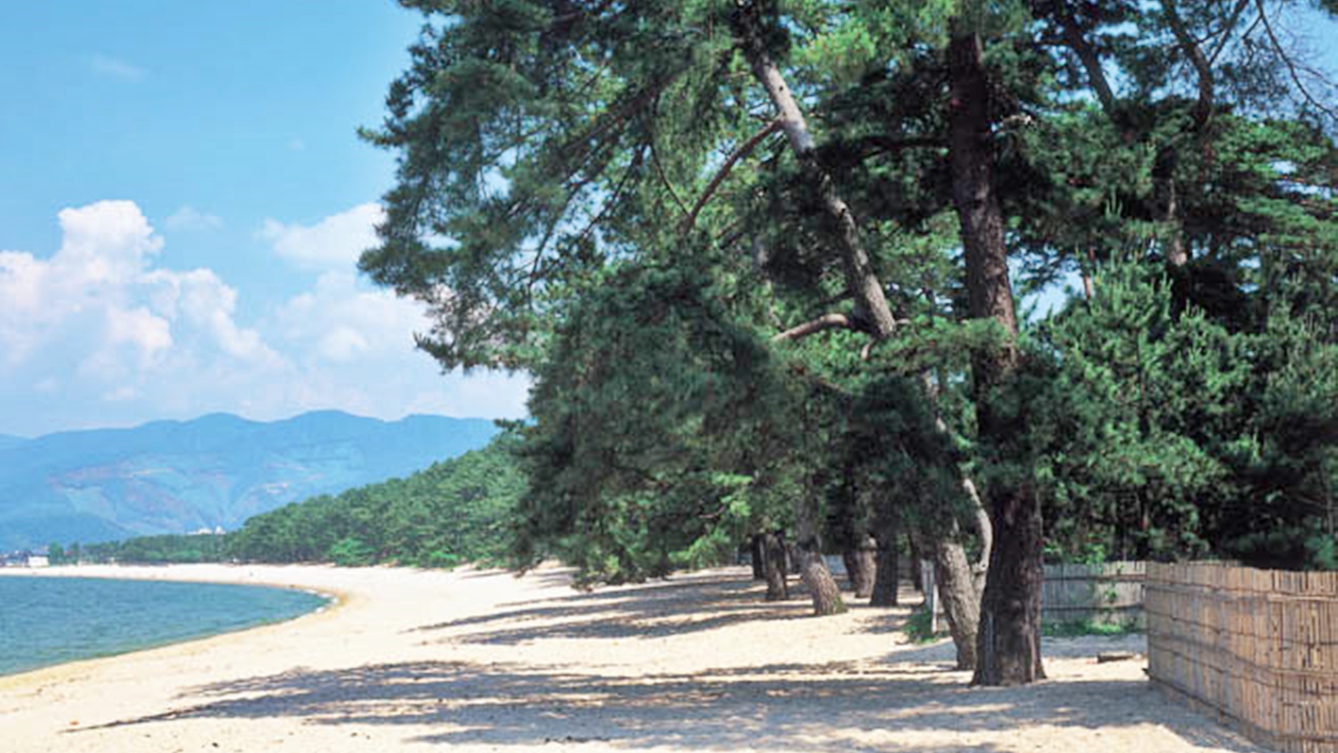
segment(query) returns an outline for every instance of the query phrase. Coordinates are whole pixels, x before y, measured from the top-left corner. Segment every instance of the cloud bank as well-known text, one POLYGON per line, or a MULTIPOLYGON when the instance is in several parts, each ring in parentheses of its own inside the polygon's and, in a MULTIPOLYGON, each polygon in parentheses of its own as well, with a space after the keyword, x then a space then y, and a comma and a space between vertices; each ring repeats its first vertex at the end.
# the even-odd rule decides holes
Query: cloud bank
POLYGON ((383 219, 383 211, 378 204, 367 203, 324 219, 313 225, 286 224, 273 219, 266 220, 260 234, 262 238, 272 243, 275 250, 279 255, 307 269, 326 269, 333 268, 354 269, 361 253, 376 244, 375 226, 383 219))
MULTIPOLYGON (((0 389, 18 405, 0 432, 34 435, 61 428, 132 424, 159 418, 183 418, 223 410, 259 419, 273 419, 312 409, 332 408, 389 419, 416 412, 463 416, 514 417, 522 415, 527 382, 521 377, 441 375, 434 361, 412 347, 412 333, 428 327, 417 305, 366 285, 352 271, 357 255, 374 241, 373 224, 381 218, 378 205, 362 205, 307 226, 268 220, 260 233, 279 257, 312 273, 312 287, 260 316, 244 316, 244 295, 209 268, 178 270, 160 264, 164 243, 134 201, 104 201, 59 212, 62 243, 48 259, 26 251, 0 251, 0 389)), ((186 208, 173 217, 184 226, 207 227, 222 221, 186 208)))

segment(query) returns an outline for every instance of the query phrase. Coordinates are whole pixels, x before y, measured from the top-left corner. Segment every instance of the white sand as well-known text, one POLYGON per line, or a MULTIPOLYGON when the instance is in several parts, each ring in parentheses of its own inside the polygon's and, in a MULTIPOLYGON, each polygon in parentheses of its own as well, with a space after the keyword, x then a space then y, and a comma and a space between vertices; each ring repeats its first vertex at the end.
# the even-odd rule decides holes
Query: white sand
POLYGON ((1141 648, 1141 638, 1047 641, 1049 680, 1026 688, 969 689, 965 673, 951 671, 951 645, 908 646, 898 628, 910 610, 857 607, 844 616, 809 618, 806 600, 767 605, 743 569, 734 568, 676 577, 668 582, 580 593, 569 588, 565 571, 548 568, 519 579, 499 572, 237 566, 177 566, 169 568, 57 568, 46 573, 273 584, 339 592, 341 606, 291 622, 119 657, 72 664, 0 679, 0 750, 14 753, 76 751, 353 751, 541 749, 547 751, 936 751, 1092 753, 1259 750, 1204 717, 1168 702, 1145 681, 1142 661, 1096 664, 1097 650, 1141 648))

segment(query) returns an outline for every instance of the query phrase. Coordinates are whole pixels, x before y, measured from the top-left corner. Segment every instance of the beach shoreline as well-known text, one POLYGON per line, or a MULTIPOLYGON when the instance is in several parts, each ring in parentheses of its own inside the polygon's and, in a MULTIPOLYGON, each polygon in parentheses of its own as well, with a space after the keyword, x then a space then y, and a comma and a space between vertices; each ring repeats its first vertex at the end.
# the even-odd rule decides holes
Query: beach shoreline
POLYGON ((0 689, 4 688, 7 680, 25 675, 76 665, 207 640, 221 636, 274 626, 321 614, 338 607, 349 597, 334 590, 321 590, 296 584, 272 582, 279 579, 246 577, 231 571, 226 574, 215 571, 219 567, 245 567, 229 565, 110 565, 91 564, 87 565, 65 565, 36 568, 0 568, 0 577, 59 578, 74 578, 131 581, 146 581, 270 588, 306 593, 321 599, 322 603, 308 610, 286 617, 262 620, 250 625, 201 634, 134 648, 112 650, 105 654, 40 666, 14 672, 0 673, 0 689))
POLYGON ((7 751, 145 751, 542 750, 1051 751, 1259 751, 1207 718, 1165 701, 1143 677, 1144 661, 1096 663, 1097 650, 1139 648, 1139 637, 1047 640, 1049 680, 1024 688, 970 689, 967 674, 953 670, 950 643, 909 644, 900 630, 909 608, 876 609, 858 603, 844 616, 813 618, 804 599, 768 605, 744 568, 726 568, 678 576, 667 581, 582 592, 571 589, 568 571, 549 567, 523 576, 466 568, 454 572, 317 566, 179 565, 160 567, 83 566, 19 573, 214 582, 299 588, 337 594, 338 605, 286 621, 128 654, 59 665, 0 678, 0 716, 7 751))

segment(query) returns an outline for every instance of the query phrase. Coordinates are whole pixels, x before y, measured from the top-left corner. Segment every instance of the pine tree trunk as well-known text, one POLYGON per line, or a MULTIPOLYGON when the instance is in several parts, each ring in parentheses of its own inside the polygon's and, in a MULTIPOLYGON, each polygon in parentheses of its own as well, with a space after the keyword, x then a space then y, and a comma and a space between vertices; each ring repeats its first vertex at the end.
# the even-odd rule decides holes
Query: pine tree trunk
MULTIPOLYGON (((954 199, 960 220, 971 318, 998 321, 1009 341, 972 355, 972 369, 980 435, 984 445, 1005 448, 1023 428, 1017 419, 1001 415, 992 392, 1010 378, 1020 360, 1015 340, 1018 331, 1008 273, 1003 216, 995 186, 990 113, 990 86, 982 61, 982 43, 979 35, 955 29, 949 44, 951 95, 949 114, 951 165, 954 199)), ((1041 579, 1040 514, 1037 497, 1026 484, 1005 480, 989 490, 987 503, 995 539, 982 600, 975 685, 1010 685, 1027 683, 1043 677, 1040 654, 1039 607, 1041 579)))
POLYGON ((817 529, 815 505, 811 499, 803 498, 796 505, 797 540, 796 548, 802 581, 808 590, 813 601, 815 615, 824 616, 843 613, 847 608, 841 596, 840 589, 827 566, 821 552, 821 544, 817 529))
POLYGON ((960 531, 954 522, 944 533, 914 528, 911 533, 919 557, 929 557, 932 562, 933 576, 942 610, 946 619, 956 649, 958 669, 976 669, 979 648, 977 631, 979 626, 981 602, 979 592, 976 588, 971 565, 959 539, 960 531))
POLYGON ((950 633, 957 651, 957 670, 974 670, 977 665, 977 633, 980 617, 980 597, 974 586, 970 563, 961 544, 951 540, 941 540, 935 545, 935 577, 950 633))
POLYGON ((985 586, 989 563, 992 556, 993 544, 993 527, 989 515, 980 498, 974 482, 969 478, 962 478, 962 486, 972 504, 972 509, 980 547, 979 560, 971 566, 972 584, 978 602, 982 598, 985 586))
POLYGON ((869 598, 872 593, 876 576, 876 559, 877 545, 871 536, 865 534, 857 543, 855 547, 846 550, 843 554, 843 558, 852 592, 856 598, 869 598))
POLYGON ((988 572, 985 591, 982 599, 978 662, 973 685, 1016 685, 1044 678, 1040 648, 1040 598, 1043 575, 1039 554, 1041 529, 1039 512, 1027 491, 1011 495, 998 494, 994 500, 996 541, 988 572))
POLYGON ((812 598, 815 616, 833 615, 845 612, 847 608, 841 596, 840 589, 819 551, 801 544, 799 548, 801 559, 801 577, 812 598))
POLYGON ((911 570, 911 580, 914 590, 923 593, 923 587, 924 577, 922 569, 923 554, 915 540, 917 538, 912 535, 911 540, 911 554, 910 558, 911 570))
POLYGON ((764 540, 765 534, 757 533, 752 536, 750 542, 751 562, 752 576, 754 580, 766 580, 766 572, 765 559, 766 553, 764 540))
POLYGON ((887 526, 877 535, 877 557, 876 574, 873 590, 870 597, 870 605, 881 607, 896 606, 898 602, 899 575, 899 555, 897 547, 897 528, 893 526, 887 526))
POLYGON ((764 572, 767 585, 766 601, 783 601, 789 598, 787 575, 787 560, 785 543, 782 536, 777 532, 762 534, 764 572))

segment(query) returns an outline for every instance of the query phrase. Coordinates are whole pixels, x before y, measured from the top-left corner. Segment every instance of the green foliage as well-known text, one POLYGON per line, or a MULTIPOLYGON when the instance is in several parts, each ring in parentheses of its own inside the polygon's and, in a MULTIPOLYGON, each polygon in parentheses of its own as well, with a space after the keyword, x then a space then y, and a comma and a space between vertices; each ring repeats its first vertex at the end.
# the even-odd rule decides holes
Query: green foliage
POLYGON ((1052 355, 1049 391, 1032 432, 1044 458, 1037 471, 1050 519, 1049 555, 1062 560, 1081 561, 1096 557, 1180 559, 1218 551, 1263 566, 1332 568, 1332 488, 1338 439, 1338 347, 1284 310, 1276 311, 1263 333, 1231 332, 1195 309, 1174 317, 1169 279, 1136 262, 1121 262, 1101 267, 1098 294, 1091 302, 1074 301, 1067 311, 1043 327, 1043 343, 1052 355))
POLYGON ((1258 565, 1293 568, 1338 569, 1333 550, 1338 501, 1333 493, 1338 483, 1338 345, 1312 321, 1301 320, 1282 310, 1271 315, 1266 331, 1254 339, 1250 411, 1243 431, 1222 450, 1239 478, 1240 497, 1222 511, 1220 524, 1225 553, 1258 565))
POLYGON ((503 436, 484 448, 435 465, 405 478, 354 489, 333 497, 321 496, 250 518, 240 530, 228 535, 227 548, 230 556, 247 561, 287 563, 330 561, 343 567, 385 563, 425 567, 451 567, 465 561, 495 562, 506 556, 510 549, 508 527, 523 482, 507 448, 510 440, 503 436))
POLYGON ((943 637, 946 633, 941 630, 937 633, 931 632, 932 618, 929 611, 923 607, 913 611, 906 621, 904 628, 905 633, 912 643, 921 644, 933 642, 943 637))
POLYGON ((139 564, 172 564, 218 562, 228 561, 228 554, 225 535, 217 534, 192 534, 188 535, 160 535, 132 538, 128 540, 79 545, 74 544, 64 551, 61 564, 83 562, 139 564))
MULTIPOLYGON (((802 523, 813 512, 845 544, 890 512, 944 531, 961 515, 963 473, 989 489, 1037 490, 1044 502, 1049 553, 1067 560, 1131 555, 1178 558, 1231 551, 1253 561, 1323 568, 1333 561, 1338 243, 1338 154, 1323 125, 1297 96, 1279 51, 1223 3, 1098 3, 722 2, 590 4, 535 0, 487 4, 410 0, 428 19, 409 68, 390 88, 386 125, 363 136, 400 157, 378 245, 359 264, 375 281, 427 303, 437 322, 419 344, 444 365, 532 369, 532 423, 518 428, 517 454, 528 483, 512 521, 519 565, 558 554, 595 581, 637 579, 721 559, 750 531, 802 523), (1025 357, 998 380, 972 367, 1015 346, 998 324, 969 319, 949 154, 946 38, 967 30, 980 34, 990 81, 991 159, 1011 249, 1023 266, 1019 290, 1036 289, 1078 271, 1094 292, 1025 335, 1025 357), (870 344, 834 245, 843 238, 821 204, 832 191, 843 197, 901 326, 895 338, 870 344), (817 151, 801 160, 755 116, 774 111, 742 49, 761 43, 804 107, 817 151), (795 342, 769 342, 776 333, 837 310, 855 324, 795 342), (1194 51, 1217 44, 1204 77, 1194 51), (745 13, 761 39, 740 38, 745 13)), ((350 498, 330 539, 296 539, 301 513, 256 522, 254 532, 291 556, 321 555, 354 533, 382 558, 433 523, 350 498), (361 534, 388 516, 418 533, 361 534)), ((405 561, 454 556, 456 548, 434 545, 405 561)))
POLYGON ((370 565, 376 563, 377 551, 369 545, 354 537, 347 537, 341 539, 333 544, 328 551, 327 555, 330 561, 339 566, 346 567, 354 567, 370 565))
POLYGON ((719 564, 732 555, 743 534, 769 515, 774 518, 776 479, 768 477, 785 433, 776 423, 775 403, 784 401, 784 386, 764 348, 731 320, 709 275, 686 265, 616 270, 567 312, 553 340, 551 355, 537 371, 530 404, 534 423, 521 428, 524 440, 517 451, 530 483, 519 504, 517 562, 523 567, 553 554, 578 567, 586 579, 616 582, 664 574, 674 567, 719 564))
POLYGON ((1114 637, 1145 632, 1133 621, 1118 623, 1101 622, 1089 620, 1055 623, 1043 623, 1042 628, 1042 634, 1048 637, 1068 637, 1097 636, 1114 637))
POLYGON ((1173 319, 1167 281, 1144 265, 1128 262, 1101 267, 1099 293, 1090 303, 1075 302, 1066 313, 1045 326, 1045 344, 1058 354, 1042 415, 1032 426, 1045 450, 1040 472, 1051 525, 1051 547, 1064 559, 1084 559, 1084 553, 1099 550, 1120 558, 1180 558, 1207 552, 1200 511, 1219 499, 1229 471, 1211 452, 1217 429, 1230 433, 1234 409, 1247 383, 1248 367, 1239 356, 1239 341, 1196 313, 1173 319))

